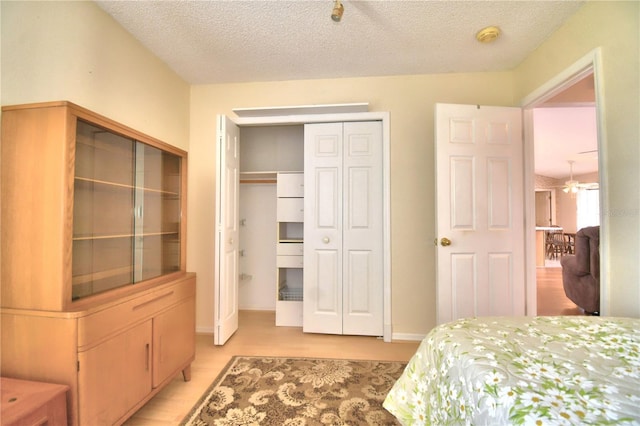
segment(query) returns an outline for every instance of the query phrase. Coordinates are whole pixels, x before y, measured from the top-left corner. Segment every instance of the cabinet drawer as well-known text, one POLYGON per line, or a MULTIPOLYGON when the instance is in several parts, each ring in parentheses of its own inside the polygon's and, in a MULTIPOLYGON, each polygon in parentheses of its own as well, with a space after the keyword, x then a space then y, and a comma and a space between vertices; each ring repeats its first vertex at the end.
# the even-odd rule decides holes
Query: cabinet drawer
POLYGON ((85 346, 96 343, 112 334, 146 318, 149 318, 167 308, 195 294, 195 276, 169 285, 143 293, 138 297, 130 299, 123 303, 112 306, 78 319, 78 346, 80 351, 85 346))
POLYGON ((284 268, 303 268, 303 256, 297 256, 277 255, 277 267, 284 268))
POLYGON ((300 173, 279 173, 277 176, 277 197, 304 197, 304 174, 300 173))
POLYGON ((303 255, 303 243, 278 243, 277 248, 277 255, 299 256, 303 255))
POLYGON ((304 222, 304 198, 277 198, 277 221, 282 222, 304 222))

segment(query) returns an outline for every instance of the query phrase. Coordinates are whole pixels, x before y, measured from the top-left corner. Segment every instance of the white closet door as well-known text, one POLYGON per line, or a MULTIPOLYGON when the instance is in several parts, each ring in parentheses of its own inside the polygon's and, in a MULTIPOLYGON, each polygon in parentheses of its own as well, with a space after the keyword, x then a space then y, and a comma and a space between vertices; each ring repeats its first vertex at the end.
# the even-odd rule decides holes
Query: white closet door
POLYGON ((303 332, 342 334, 342 164, 342 123, 321 124, 305 125, 304 146, 305 155, 304 176, 305 183, 304 212, 304 225, 303 332))
POLYGON ((383 213, 382 146, 382 122, 355 122, 344 124, 343 173, 343 318, 343 334, 383 336, 383 213))
POLYGON ((305 214, 304 237, 304 331, 338 334, 383 335, 383 268, 382 127, 380 122, 314 124, 305 126, 305 214))
POLYGON ((238 328, 238 291, 239 269, 239 158, 239 127, 224 115, 216 118, 218 127, 216 166, 217 170, 216 181, 216 219, 214 283, 215 305, 215 322, 214 345, 223 345, 238 328))

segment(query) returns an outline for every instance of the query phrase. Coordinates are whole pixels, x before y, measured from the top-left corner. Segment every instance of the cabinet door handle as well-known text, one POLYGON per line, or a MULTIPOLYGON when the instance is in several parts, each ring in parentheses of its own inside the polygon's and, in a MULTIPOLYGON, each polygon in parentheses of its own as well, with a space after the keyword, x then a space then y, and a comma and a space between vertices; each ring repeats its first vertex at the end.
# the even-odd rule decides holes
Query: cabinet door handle
POLYGON ((322 241, 324 242, 322 243, 328 244, 330 242, 330 238, 328 237, 324 237, 322 241))
POLYGON ((170 292, 165 293, 155 297, 147 301, 141 303, 132 307, 133 312, 134 311, 152 303, 169 296, 173 295, 174 291, 170 291, 170 292))
POLYGON ((150 344, 148 343, 146 343, 145 348, 146 363, 145 368, 146 371, 149 371, 150 363, 150 344))

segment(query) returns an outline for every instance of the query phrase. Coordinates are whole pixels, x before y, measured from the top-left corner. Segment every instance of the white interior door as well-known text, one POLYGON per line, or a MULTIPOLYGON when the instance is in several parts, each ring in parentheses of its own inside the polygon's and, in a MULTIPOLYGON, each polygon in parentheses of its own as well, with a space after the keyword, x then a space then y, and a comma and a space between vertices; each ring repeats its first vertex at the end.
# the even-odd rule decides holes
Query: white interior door
POLYGON ((383 332, 383 197, 382 164, 382 122, 346 122, 344 126, 343 175, 343 334, 382 336, 383 332))
POLYGON ((303 332, 309 332, 336 334, 342 334, 342 168, 343 134, 342 123, 323 123, 320 124, 305 125, 304 138, 304 162, 304 237, 303 302, 303 332))
POLYGON ((373 122, 322 123, 305 126, 305 190, 303 331, 308 332, 379 336, 383 334, 383 286, 384 282, 383 259, 383 232, 382 123, 373 122))
POLYGON ((214 344, 223 345, 238 328, 239 237, 239 127, 225 116, 217 116, 217 123, 218 134, 216 140, 217 146, 216 173, 216 219, 215 252, 216 257, 214 278, 215 316, 214 344))
POLYGON ((492 107, 465 105, 436 104, 436 134, 437 266, 437 324, 465 317, 499 315, 525 315, 525 269, 522 117, 520 108, 492 107))

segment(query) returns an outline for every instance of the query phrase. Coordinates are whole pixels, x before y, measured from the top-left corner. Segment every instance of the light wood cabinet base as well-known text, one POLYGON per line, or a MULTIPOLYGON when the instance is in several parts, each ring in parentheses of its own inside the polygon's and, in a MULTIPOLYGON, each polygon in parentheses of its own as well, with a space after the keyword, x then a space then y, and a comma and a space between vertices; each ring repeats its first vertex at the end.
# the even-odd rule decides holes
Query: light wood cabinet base
POLYGON ((67 409, 71 425, 102 425, 121 424, 158 392, 178 374, 182 373, 185 382, 191 379, 191 363, 195 357, 195 274, 184 274, 181 278, 120 300, 93 307, 85 311, 71 312, 36 311, 5 308, 1 310, 2 324, 2 376, 68 385, 70 390, 67 400, 67 409))

